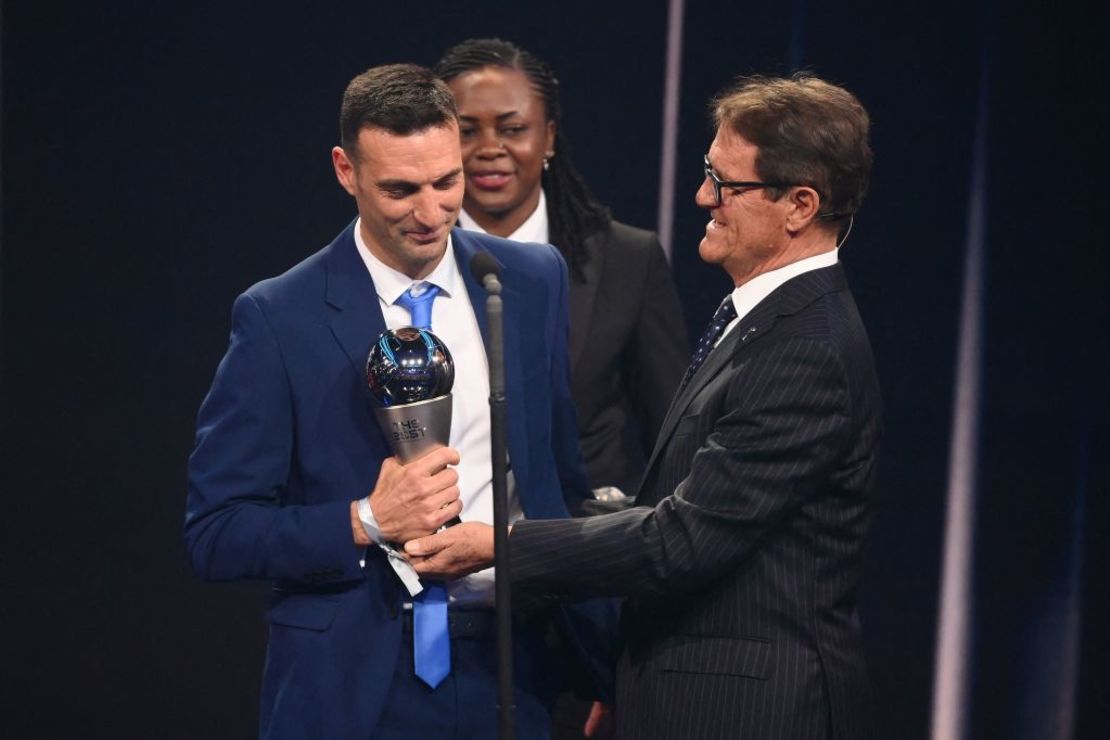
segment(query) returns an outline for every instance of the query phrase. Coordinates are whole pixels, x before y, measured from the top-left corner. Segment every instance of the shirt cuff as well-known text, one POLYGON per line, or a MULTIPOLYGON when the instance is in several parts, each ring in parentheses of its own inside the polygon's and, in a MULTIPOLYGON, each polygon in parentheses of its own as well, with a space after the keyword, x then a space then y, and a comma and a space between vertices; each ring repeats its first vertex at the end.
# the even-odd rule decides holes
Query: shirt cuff
MULTIPOLYGON (((357 502, 357 510, 360 521, 366 533, 373 543, 386 553, 390 565, 412 597, 420 593, 423 589, 418 576, 412 566, 405 558, 402 552, 392 543, 385 541, 369 503, 369 497, 364 497, 357 502)), ((365 567, 365 556, 360 562, 360 566, 365 567)))
POLYGON ((369 501, 369 497, 364 497, 357 502, 357 512, 361 523, 367 535, 373 543, 382 544, 384 539, 380 530, 376 519, 372 511, 369 501))

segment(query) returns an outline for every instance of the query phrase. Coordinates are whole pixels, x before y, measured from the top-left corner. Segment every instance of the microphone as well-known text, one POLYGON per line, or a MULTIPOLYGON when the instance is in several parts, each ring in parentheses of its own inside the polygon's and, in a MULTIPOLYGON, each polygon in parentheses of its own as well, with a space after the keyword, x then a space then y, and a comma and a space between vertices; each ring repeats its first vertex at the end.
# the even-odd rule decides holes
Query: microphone
POLYGON ((508 473, 503 321, 502 287, 499 280, 500 266, 489 252, 479 251, 470 259, 470 269, 475 279, 484 286, 487 293, 486 307, 488 323, 487 354, 490 377, 490 432, 492 471, 494 540, 494 566, 500 577, 495 579, 495 606, 497 622, 498 696, 498 738, 513 738, 514 710, 512 643, 512 611, 509 569, 508 509, 507 477, 508 473))
POLYGON ((479 251, 471 258, 469 266, 474 277, 485 289, 491 295, 499 295, 501 291, 501 285, 499 281, 500 267, 495 258, 487 251, 479 251))

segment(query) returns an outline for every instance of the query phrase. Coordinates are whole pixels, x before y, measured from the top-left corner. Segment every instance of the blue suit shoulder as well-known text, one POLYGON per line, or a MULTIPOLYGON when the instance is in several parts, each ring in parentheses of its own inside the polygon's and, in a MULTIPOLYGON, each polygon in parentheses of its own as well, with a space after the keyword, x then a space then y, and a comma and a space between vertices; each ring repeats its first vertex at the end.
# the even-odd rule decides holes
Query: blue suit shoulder
POLYGON ((239 299, 250 299, 268 312, 284 312, 288 311, 313 313, 323 310, 329 291, 329 281, 365 280, 369 285, 369 278, 354 243, 352 222, 329 244, 301 261, 281 274, 258 282, 248 288, 239 299))
MULTIPOLYGON (((549 244, 525 244, 486 234, 470 232, 457 228, 452 233, 452 238, 468 253, 484 250, 490 252, 504 268, 516 272, 544 277, 555 278, 566 272, 565 262, 556 248, 549 244)), ((460 269, 468 269, 468 265, 460 265, 460 269)))
POLYGON ((326 289, 326 260, 330 245, 306 258, 283 273, 260 281, 249 287, 244 293, 257 301, 272 304, 283 304, 295 301, 302 301, 309 296, 323 296, 326 289))

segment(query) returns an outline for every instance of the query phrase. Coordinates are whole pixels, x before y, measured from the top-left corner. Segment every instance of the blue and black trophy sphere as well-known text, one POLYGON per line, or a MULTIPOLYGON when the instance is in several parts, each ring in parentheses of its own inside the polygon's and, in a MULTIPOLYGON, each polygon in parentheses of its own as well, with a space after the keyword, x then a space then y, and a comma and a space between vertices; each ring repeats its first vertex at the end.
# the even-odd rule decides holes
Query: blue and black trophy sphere
POLYGON ((434 448, 446 445, 449 439, 451 419, 451 390, 454 380, 454 363, 450 353, 442 341, 429 331, 412 327, 384 331, 371 348, 366 367, 368 387, 378 403, 375 413, 396 456, 405 464, 434 448))

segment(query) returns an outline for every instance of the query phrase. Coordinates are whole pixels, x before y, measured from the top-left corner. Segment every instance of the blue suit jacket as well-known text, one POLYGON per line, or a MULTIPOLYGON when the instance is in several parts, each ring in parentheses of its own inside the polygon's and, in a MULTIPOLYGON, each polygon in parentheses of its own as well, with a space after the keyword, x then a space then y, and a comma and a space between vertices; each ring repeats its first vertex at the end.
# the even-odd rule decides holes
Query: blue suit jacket
MULTIPOLYGON (((194 569, 206 580, 273 579, 274 590, 261 713, 261 737, 369 737, 381 712, 394 669, 402 630, 398 614, 404 590, 379 550, 371 548, 364 567, 359 562, 364 552, 352 543, 349 503, 373 490, 382 460, 392 453, 375 420, 363 370, 370 345, 385 328, 373 283, 355 247, 352 224, 325 248, 282 275, 251 287, 234 302, 230 345, 199 413, 196 444, 189 463, 185 540, 194 569)), ((502 266, 509 453, 522 508, 527 518, 566 517, 568 505, 589 494, 578 446, 567 359, 567 281, 565 264, 554 248, 520 245, 455 229, 453 247, 483 334, 488 334, 484 292, 469 273, 470 257, 487 249, 502 266)))

